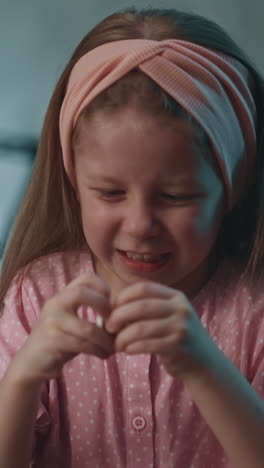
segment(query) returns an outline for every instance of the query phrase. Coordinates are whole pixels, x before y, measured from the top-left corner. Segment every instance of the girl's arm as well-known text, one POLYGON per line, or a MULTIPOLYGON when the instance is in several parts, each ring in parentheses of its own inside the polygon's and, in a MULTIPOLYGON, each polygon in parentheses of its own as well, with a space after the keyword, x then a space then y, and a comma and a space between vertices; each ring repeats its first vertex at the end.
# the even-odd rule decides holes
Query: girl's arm
POLYGON ((191 394, 201 414, 223 447, 227 455, 233 464, 234 468, 264 468, 264 403, 259 396, 244 377, 240 373, 236 367, 226 357, 218 348, 212 358, 210 370, 205 371, 203 375, 190 375, 184 377, 184 382, 191 394))
POLYGON ((219 349, 207 332, 188 298, 182 293, 166 286, 151 282, 141 282, 131 285, 121 291, 115 302, 113 311, 106 323, 106 329, 111 333, 116 333, 115 348, 117 352, 126 352, 130 354, 147 353, 158 354, 168 373, 177 379, 181 379, 191 393, 193 399, 199 409, 202 416, 208 424, 230 459, 234 468, 264 468, 264 402, 232 363, 219 349))
POLYGON ((1 404, 0 419, 0 466, 7 468, 27 468, 31 467, 33 438, 33 428, 37 413, 42 384, 39 382, 27 381, 20 373, 16 366, 15 358, 0 383, 0 400, 1 404))
MULTIPOLYGON (((87 305, 96 309, 104 318, 110 309, 108 287, 100 278, 93 274, 85 273, 72 281, 57 294, 46 301, 35 325, 28 335, 26 329, 22 335, 26 338, 18 350, 11 356, 3 345, 4 357, 2 358, 0 345, 0 363, 5 366, 7 361, 11 362, 0 384, 0 468, 29 468, 32 460, 33 431, 40 399, 42 386, 44 382, 61 375, 64 364, 82 352, 106 359, 113 351, 113 338, 102 329, 87 320, 80 319, 76 313, 79 306, 87 305)), ((10 342, 13 338, 10 314, 0 330, 0 344, 10 342), (5 337, 5 330, 9 331, 5 337)), ((8 304, 10 311, 16 310, 16 302, 21 302, 20 292, 12 295, 12 302, 8 304)), ((14 320, 18 321, 22 330, 21 321, 18 314, 14 320)))

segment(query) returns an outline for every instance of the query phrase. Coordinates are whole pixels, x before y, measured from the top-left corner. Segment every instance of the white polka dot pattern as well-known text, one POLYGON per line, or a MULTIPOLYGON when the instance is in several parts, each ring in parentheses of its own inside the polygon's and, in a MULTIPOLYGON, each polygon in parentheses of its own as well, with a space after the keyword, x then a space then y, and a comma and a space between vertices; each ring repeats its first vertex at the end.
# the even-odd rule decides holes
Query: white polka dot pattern
MULTIPOLYGON (((86 467, 93 468, 136 468, 167 468, 172 467, 191 468, 231 468, 222 448, 202 418, 181 382, 167 374, 158 357, 147 355, 128 356, 123 353, 118 353, 105 360, 82 354, 66 364, 62 376, 43 385, 41 401, 35 426, 34 453, 37 468, 82 468, 86 467)), ((250 288, 246 283, 238 285, 239 272, 225 260, 217 271, 193 301, 202 322, 216 343, 239 368, 260 394, 264 397, 264 338, 263 289, 250 288)), ((10 287, 5 299, 4 314, 0 321, 0 378, 4 373, 15 352, 22 346, 35 323, 46 300, 64 287, 74 278, 92 268, 92 263, 88 254, 75 252, 52 254, 33 262, 17 274, 10 287)), ((91 308, 79 307, 78 316, 96 322, 96 315, 91 308)))

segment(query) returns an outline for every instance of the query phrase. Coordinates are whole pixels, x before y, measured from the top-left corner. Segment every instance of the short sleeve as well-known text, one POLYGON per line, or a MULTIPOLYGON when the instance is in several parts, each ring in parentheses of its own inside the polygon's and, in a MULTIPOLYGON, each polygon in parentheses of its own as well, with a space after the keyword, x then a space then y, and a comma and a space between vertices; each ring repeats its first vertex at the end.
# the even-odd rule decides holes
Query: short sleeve
MULTIPOLYGON (((1 380, 10 364, 15 354, 23 345, 27 339, 33 327, 37 320, 37 315, 33 307, 27 290, 25 284, 23 270, 16 275, 11 284, 4 299, 4 306, 1 314, 0 323, 0 380, 1 380)), ((35 424, 35 436, 39 433, 43 434, 47 432, 50 424, 50 419, 48 411, 48 388, 47 384, 43 384, 40 403, 35 424)))
POLYGON ((0 379, 3 376, 13 357, 20 348, 22 347, 31 331, 32 327, 36 320, 36 316, 30 302, 30 300, 25 290, 23 290, 23 274, 21 273, 16 275, 9 288, 4 300, 4 306, 1 314, 0 323, 0 379))

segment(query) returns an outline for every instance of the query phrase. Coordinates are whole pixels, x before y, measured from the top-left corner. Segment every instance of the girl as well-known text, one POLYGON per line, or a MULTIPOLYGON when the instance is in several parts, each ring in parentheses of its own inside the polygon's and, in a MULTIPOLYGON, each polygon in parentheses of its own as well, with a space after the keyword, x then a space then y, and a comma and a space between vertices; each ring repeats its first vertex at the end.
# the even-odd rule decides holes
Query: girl
POLYGON ((0 333, 1 361, 0 465, 6 468, 47 467, 102 467, 260 468, 264 466, 264 361, 263 274, 263 82, 254 67, 232 40, 214 23, 198 16, 171 10, 129 10, 107 17, 85 37, 77 48, 57 85, 47 112, 32 179, 6 252, 2 270, 1 297, 3 304, 0 333), (104 327, 99 327, 98 316, 104 318, 104 327))

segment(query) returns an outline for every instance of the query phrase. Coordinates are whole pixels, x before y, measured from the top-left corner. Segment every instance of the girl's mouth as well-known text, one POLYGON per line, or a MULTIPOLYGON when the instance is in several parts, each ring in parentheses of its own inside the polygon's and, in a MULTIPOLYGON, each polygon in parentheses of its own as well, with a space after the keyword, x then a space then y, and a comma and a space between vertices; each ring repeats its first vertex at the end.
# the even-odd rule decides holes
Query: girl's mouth
POLYGON ((171 253, 166 253, 157 255, 153 254, 137 254, 133 252, 116 250, 118 254, 120 261, 128 267, 133 271, 138 272, 154 272, 162 268, 167 262, 171 253))

